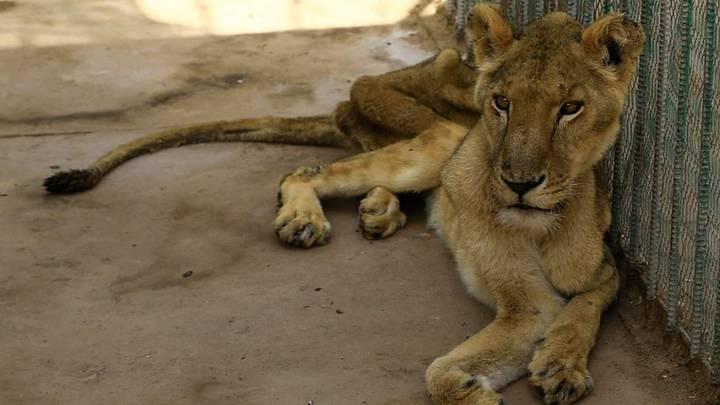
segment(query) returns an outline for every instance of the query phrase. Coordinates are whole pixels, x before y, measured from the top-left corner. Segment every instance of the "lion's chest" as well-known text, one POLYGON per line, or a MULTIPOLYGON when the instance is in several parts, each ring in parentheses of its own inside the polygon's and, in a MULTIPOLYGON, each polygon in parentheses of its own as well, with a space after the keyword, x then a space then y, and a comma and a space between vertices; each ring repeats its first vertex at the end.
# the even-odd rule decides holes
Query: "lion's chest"
POLYGON ((457 270, 467 292, 482 303, 491 308, 496 308, 496 301, 494 292, 484 276, 483 270, 478 268, 473 262, 458 252, 454 252, 457 263, 457 270))
POLYGON ((429 202, 430 211, 429 224, 446 243, 454 256, 460 277, 467 291, 474 297, 490 307, 494 307, 497 300, 497 294, 508 285, 521 289, 525 288, 545 290, 554 296, 559 293, 571 295, 583 290, 591 279, 597 265, 596 248, 581 236, 576 235, 560 240, 550 246, 520 235, 499 232, 481 218, 471 218, 455 210, 446 195, 438 190, 429 202))
POLYGON ((492 228, 484 225, 481 219, 468 218, 455 210, 445 194, 438 190, 429 201, 430 212, 429 225, 446 243, 455 258, 459 275, 467 291, 478 300, 491 307, 495 307, 499 290, 515 280, 531 281, 543 288, 548 285, 544 278, 542 254, 538 245, 519 238, 498 237, 492 228))

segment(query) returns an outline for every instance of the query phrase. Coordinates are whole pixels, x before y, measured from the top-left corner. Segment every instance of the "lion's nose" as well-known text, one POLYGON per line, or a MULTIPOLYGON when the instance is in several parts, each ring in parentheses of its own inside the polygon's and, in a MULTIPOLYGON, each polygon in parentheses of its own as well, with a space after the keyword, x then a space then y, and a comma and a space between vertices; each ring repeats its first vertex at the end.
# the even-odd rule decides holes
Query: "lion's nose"
POLYGON ((528 192, 538 186, 546 179, 544 175, 535 181, 523 182, 513 182, 508 180, 503 177, 503 180, 510 189, 521 197, 528 192))

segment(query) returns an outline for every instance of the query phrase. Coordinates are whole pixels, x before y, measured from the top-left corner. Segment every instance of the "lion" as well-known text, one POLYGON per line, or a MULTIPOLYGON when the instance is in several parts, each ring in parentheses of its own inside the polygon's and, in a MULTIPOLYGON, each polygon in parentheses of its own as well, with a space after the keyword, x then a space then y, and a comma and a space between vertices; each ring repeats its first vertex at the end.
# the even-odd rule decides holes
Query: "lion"
POLYGON ((527 373, 546 404, 569 404, 587 395, 594 386, 587 365, 604 310, 615 298, 619 283, 618 272, 603 237, 611 222, 607 190, 599 175, 598 164, 617 137, 626 94, 644 43, 644 34, 637 24, 614 12, 584 28, 564 12, 551 13, 520 30, 514 30, 498 7, 485 3, 475 6, 466 20, 474 61, 464 61, 457 50, 445 50, 426 62, 403 70, 358 79, 351 88, 350 100, 339 104, 332 115, 303 118, 270 117, 209 124, 157 133, 116 148, 86 169, 57 173, 43 183, 50 193, 76 192, 91 188, 116 166, 138 155, 190 143, 225 141, 263 141, 355 147, 365 152, 328 164, 300 168, 284 177, 278 192, 279 210, 273 226, 280 242, 308 248, 328 242, 331 229, 319 201, 326 197, 366 196, 360 203, 360 225, 367 238, 387 238, 404 225, 406 218, 401 209, 396 193, 428 193, 429 226, 444 240, 456 261, 460 276, 470 294, 496 311, 495 321, 428 366, 425 376, 428 391, 435 404, 495 405, 503 403, 499 390, 527 373))
POLYGON ((274 225, 279 238, 285 243, 304 246, 326 243, 331 228, 320 206, 320 198, 368 194, 360 205, 364 223, 374 223, 379 234, 392 233, 404 220, 394 193, 430 191, 429 225, 444 240, 455 258, 460 276, 470 294, 496 311, 495 321, 428 366, 425 377, 432 400, 438 404, 496 405, 503 402, 498 390, 527 373, 546 404, 570 404, 589 393, 594 385, 587 365, 604 309, 615 299, 619 284, 618 272, 603 237, 611 222, 607 190, 598 173, 598 164, 616 138, 629 84, 644 44, 644 35, 639 26, 617 13, 603 17, 584 29, 566 13, 552 13, 515 33, 499 9, 485 4, 474 7, 467 24, 473 36, 477 73, 473 95, 481 116, 470 130, 450 120, 438 120, 416 137, 324 166, 300 168, 283 179, 280 188, 280 208, 274 225))

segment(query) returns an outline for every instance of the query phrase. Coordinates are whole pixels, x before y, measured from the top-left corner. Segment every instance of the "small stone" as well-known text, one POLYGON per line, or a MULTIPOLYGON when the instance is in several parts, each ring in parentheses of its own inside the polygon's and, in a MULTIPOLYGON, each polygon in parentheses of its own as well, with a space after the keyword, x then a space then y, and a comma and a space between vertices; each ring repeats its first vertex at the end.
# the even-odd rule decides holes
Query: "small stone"
POLYGON ((193 271, 191 270, 184 272, 182 275, 183 278, 187 278, 193 275, 193 271))
POLYGON ((84 382, 88 382, 96 379, 100 377, 103 373, 105 369, 105 366, 98 366, 94 367, 88 367, 82 372, 89 375, 79 379, 78 381, 84 382))
POLYGON ((344 311, 339 309, 338 308, 335 312, 338 314, 344 314, 344 311))

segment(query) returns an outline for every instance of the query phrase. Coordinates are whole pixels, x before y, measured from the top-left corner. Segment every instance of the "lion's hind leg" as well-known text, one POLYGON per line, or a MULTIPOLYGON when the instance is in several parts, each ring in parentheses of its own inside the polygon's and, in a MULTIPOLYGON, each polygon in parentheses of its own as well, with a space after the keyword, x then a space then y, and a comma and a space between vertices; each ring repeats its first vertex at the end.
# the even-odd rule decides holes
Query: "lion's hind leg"
POLYGON ((318 175, 324 169, 321 165, 313 167, 301 167, 283 179, 278 196, 279 211, 274 223, 275 232, 278 238, 286 244, 307 248, 312 246, 325 244, 329 239, 331 227, 323 212, 319 198, 312 188, 307 186, 306 181, 318 175))
POLYGON ((360 203, 359 212, 359 227, 363 235, 367 239, 380 239, 389 237, 406 224, 406 215, 400 209, 400 202, 397 196, 387 189, 383 187, 374 187, 360 203))
MULTIPOLYGON (((383 198, 390 203, 385 207, 390 207, 394 199, 386 195, 395 192, 418 192, 431 189, 439 185, 442 167, 467 131, 464 127, 448 122, 439 122, 414 138, 392 144, 374 151, 361 154, 326 165, 300 168, 283 179, 280 186, 278 215, 274 223, 276 233, 282 242, 295 246, 308 247, 325 243, 329 239, 330 225, 323 213, 319 199, 326 197, 349 197, 363 195, 378 187, 383 187, 386 191, 375 191, 365 205, 380 206, 383 198)), ((390 212, 396 229, 403 221, 398 209, 390 212)), ((372 222, 368 215, 365 220, 372 222)))

